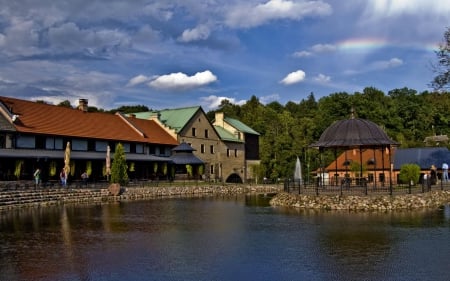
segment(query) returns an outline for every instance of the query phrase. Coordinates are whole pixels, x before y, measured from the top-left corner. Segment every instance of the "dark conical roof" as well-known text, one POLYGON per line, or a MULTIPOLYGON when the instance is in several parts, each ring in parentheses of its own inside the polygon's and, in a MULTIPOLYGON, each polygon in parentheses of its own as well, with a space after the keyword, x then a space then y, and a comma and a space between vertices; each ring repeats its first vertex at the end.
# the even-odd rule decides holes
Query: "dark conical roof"
POLYGON ((334 123, 323 132, 319 140, 311 145, 311 147, 341 147, 364 146, 382 146, 395 145, 399 144, 390 139, 387 135, 379 126, 372 122, 367 120, 356 118, 350 118, 352 119, 341 120, 334 123))

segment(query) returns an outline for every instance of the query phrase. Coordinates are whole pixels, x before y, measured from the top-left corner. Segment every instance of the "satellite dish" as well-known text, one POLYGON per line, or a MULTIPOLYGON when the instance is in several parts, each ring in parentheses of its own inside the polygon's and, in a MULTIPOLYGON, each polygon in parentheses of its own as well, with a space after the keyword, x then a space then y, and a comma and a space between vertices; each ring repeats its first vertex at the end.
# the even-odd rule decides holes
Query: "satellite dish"
POLYGON ((13 114, 11 120, 12 118, 12 122, 15 122, 16 120, 19 116, 14 114, 14 116, 13 114))

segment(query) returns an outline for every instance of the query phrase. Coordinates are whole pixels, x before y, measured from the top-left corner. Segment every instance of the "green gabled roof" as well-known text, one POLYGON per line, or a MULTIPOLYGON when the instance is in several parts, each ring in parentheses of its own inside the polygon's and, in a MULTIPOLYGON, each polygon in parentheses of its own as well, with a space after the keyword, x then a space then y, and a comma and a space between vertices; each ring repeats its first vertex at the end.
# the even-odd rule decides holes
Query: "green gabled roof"
POLYGON ((214 127, 218 134, 221 140, 225 141, 236 142, 243 142, 243 140, 238 139, 237 136, 236 136, 223 128, 219 126, 214 126, 214 127))
POLYGON ((261 135, 260 134, 251 128, 240 121, 232 118, 226 117, 225 116, 224 121, 228 123, 232 126, 236 128, 238 130, 245 133, 257 135, 261 135))
POLYGON ((167 109, 156 111, 134 113, 137 118, 148 119, 155 114, 159 114, 158 119, 165 125, 175 130, 177 133, 184 128, 189 121, 201 107, 199 106, 190 107, 173 109, 167 109))

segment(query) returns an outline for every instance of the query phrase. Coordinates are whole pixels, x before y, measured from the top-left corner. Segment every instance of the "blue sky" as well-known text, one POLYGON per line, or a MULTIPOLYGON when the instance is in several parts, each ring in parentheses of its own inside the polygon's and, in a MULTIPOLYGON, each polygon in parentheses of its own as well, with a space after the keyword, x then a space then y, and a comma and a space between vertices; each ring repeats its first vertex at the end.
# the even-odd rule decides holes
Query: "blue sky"
POLYGON ((153 109, 160 109, 200 105, 207 111, 216 108, 224 98, 240 105, 254 95, 264 103, 277 101, 284 105, 287 101, 299 102, 312 92, 317 99, 332 93, 361 91, 366 87, 375 87, 385 92, 397 88, 408 87, 421 91, 429 89, 428 85, 434 76, 431 65, 437 62, 435 53, 450 22, 450 6, 446 0, 332 0, 328 1, 278 0, 135 0, 131 1, 107 0, 15 0, 0 0, 0 95, 30 100, 43 100, 55 104, 67 99, 75 106, 79 98, 87 98, 91 106, 107 109, 116 108, 123 105, 145 105, 153 109))

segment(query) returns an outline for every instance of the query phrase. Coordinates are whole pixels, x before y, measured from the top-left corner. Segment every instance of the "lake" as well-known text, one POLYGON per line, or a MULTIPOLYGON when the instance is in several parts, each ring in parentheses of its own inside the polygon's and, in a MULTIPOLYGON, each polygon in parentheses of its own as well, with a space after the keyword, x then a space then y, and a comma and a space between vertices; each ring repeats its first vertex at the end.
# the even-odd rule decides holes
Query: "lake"
POLYGON ((122 280, 400 280, 450 280, 450 207, 446 206, 440 210, 363 213, 355 213, 332 211, 310 211, 269 207, 268 198, 261 195, 237 195, 193 198, 181 198, 128 202, 100 205, 83 205, 55 206, 43 208, 15 210, 0 214, 0 280, 122 280))

